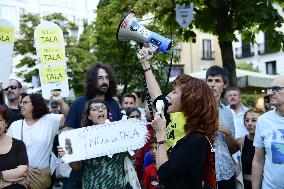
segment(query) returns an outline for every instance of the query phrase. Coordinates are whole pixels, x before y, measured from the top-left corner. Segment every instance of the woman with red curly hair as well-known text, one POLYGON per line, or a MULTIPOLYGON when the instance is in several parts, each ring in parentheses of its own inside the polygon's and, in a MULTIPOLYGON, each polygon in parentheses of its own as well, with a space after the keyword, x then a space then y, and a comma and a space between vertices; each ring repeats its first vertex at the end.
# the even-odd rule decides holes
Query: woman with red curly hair
POLYGON ((213 164, 210 165, 213 170, 211 173, 213 180, 210 184, 214 189, 216 186, 216 179, 214 174, 214 155, 212 155, 214 139, 214 135, 218 128, 218 108, 212 92, 208 85, 202 80, 183 74, 178 76, 174 81, 172 85, 174 89, 165 97, 163 97, 157 82, 152 72, 148 61, 152 56, 148 48, 143 48, 138 52, 142 58, 140 62, 144 70, 147 85, 151 97, 155 102, 160 99, 164 101, 164 112, 155 115, 155 119, 153 122, 153 127, 156 133, 157 143, 157 154, 156 158, 158 170, 158 175, 160 184, 164 185, 166 189, 201 189, 203 180, 207 180, 207 172, 209 156, 213 164), (184 134, 179 134, 179 139, 172 145, 170 144, 166 145, 167 141, 172 137, 175 139, 177 135, 176 130, 170 129, 179 127, 179 132, 184 134), (169 157, 166 150, 171 151, 169 157), (181 123, 177 120, 185 120, 181 123), (176 113, 180 114, 177 117, 176 113))

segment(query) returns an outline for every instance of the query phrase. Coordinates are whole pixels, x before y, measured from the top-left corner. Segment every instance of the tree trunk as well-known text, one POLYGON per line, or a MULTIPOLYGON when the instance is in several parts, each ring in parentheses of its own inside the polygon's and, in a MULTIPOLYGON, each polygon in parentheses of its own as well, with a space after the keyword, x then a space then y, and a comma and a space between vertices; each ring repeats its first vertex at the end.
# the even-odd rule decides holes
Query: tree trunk
POLYGON ((234 59, 232 44, 232 42, 225 41, 227 42, 220 42, 219 40, 219 45, 221 50, 221 54, 223 63, 223 67, 228 70, 229 76, 229 85, 232 86, 237 86, 236 66, 234 59))

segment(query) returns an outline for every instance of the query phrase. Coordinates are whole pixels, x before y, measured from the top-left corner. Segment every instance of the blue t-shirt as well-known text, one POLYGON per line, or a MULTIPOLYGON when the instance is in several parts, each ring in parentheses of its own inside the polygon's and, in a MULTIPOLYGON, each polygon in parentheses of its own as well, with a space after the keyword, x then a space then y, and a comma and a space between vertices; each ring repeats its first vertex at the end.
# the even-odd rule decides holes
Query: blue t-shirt
MULTIPOLYGON (((82 97, 77 98, 72 104, 69 112, 67 116, 65 121, 65 125, 66 125, 73 128, 80 128, 81 126, 81 121, 83 117, 84 110, 87 103, 90 99, 89 98, 85 96, 80 96, 82 97)), ((116 121, 121 120, 122 117, 121 110, 117 102, 112 98, 108 98, 104 100, 110 113, 110 121, 116 121)))

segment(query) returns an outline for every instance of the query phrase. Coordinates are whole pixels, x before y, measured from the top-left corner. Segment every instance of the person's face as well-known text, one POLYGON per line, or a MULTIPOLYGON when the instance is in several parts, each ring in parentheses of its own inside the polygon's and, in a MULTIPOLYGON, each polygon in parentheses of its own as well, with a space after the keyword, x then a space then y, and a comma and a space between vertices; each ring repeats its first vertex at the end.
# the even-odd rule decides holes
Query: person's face
POLYGON ((272 105, 276 107, 278 107, 282 105, 284 105, 284 79, 277 79, 272 82, 272 87, 268 89, 267 88, 267 93, 269 96, 271 106, 272 105))
POLYGON ((135 108, 135 102, 134 98, 130 97, 125 97, 123 100, 122 105, 122 109, 127 110, 125 109, 135 108))
POLYGON ((6 93, 8 100, 8 101, 12 102, 16 100, 19 100, 20 95, 22 90, 23 89, 19 88, 18 83, 16 80, 10 80, 9 83, 9 85, 7 89, 8 89, 6 93))
POLYGON ((97 82, 97 89, 96 89, 98 93, 102 94, 106 94, 108 90, 109 86, 109 77, 108 75, 104 69, 100 68, 98 71, 97 82))
POLYGON ((157 144, 153 143, 151 144, 150 153, 151 155, 156 162, 157 148, 157 144))
POLYGON ((29 96, 25 96, 21 101, 20 103, 21 113, 24 117, 28 117, 28 116, 32 115, 33 107, 31 100, 29 96))
POLYGON ((92 121, 94 125, 99 124, 100 124, 104 123, 107 118, 107 106, 106 108, 105 104, 101 103, 92 103, 90 106, 90 111, 88 117, 88 119, 92 121))
POLYGON ((229 104, 232 105, 237 105, 241 103, 241 99, 239 91, 235 90, 231 90, 227 92, 227 99, 229 104))
POLYGON ((4 118, 0 115, 0 135, 1 137, 4 133, 5 135, 7 124, 7 123, 4 118))
POLYGON ((182 105, 181 96, 182 92, 180 87, 175 87, 173 91, 172 91, 167 95, 167 99, 171 105, 168 108, 168 112, 166 113, 170 113, 179 112, 182 110, 182 105))
POLYGON ((133 118, 141 120, 141 115, 138 113, 140 112, 134 111, 127 117, 129 118, 133 118))
POLYGON ((256 127, 257 119, 260 115, 257 113, 252 112, 248 112, 246 115, 246 116, 244 120, 245 126, 247 130, 249 133, 250 134, 254 134, 255 132, 256 127))
POLYGON ((209 75, 206 81, 207 83, 210 87, 212 91, 215 98, 215 99, 220 100, 221 96, 221 95, 223 91, 226 87, 226 84, 225 84, 221 75, 215 76, 211 76, 209 75))
POLYGON ((59 112, 59 107, 51 107, 51 112, 55 114, 58 114, 59 112))

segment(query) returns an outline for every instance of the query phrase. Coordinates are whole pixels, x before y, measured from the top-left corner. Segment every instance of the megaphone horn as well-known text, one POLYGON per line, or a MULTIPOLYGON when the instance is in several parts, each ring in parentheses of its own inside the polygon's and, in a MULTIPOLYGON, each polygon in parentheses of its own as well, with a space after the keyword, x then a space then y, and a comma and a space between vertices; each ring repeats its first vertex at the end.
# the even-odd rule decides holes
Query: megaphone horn
POLYGON ((137 19, 134 14, 135 13, 129 12, 124 16, 119 25, 117 30, 116 37, 117 41, 128 41, 132 40, 138 42, 151 44, 151 46, 153 46, 159 51, 165 54, 169 51, 172 46, 173 41, 160 35, 147 29, 139 23, 137 19))

